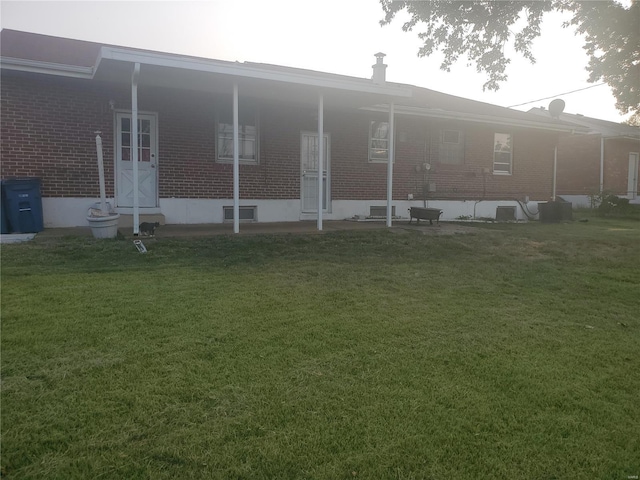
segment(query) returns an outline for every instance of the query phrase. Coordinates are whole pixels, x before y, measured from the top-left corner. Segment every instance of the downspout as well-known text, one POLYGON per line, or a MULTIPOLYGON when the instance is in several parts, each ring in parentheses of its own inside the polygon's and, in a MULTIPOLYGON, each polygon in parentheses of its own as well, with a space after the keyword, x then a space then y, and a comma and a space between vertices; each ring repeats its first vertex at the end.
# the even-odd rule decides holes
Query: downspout
POLYGON ((131 126, 131 155, 133 171, 133 236, 139 236, 139 183, 138 160, 138 97, 137 93, 140 70, 140 63, 135 63, 132 76, 132 103, 131 126))
POLYGON ((317 219, 317 229, 322 232, 323 226, 323 168, 324 152, 323 109, 323 95, 320 93, 318 101, 318 161, 317 165, 318 173, 318 179, 317 186, 318 190, 317 219))
POLYGON ((388 158, 387 181, 387 213, 386 226, 391 228, 392 224, 392 183, 393 171, 394 149, 394 103, 391 101, 389 108, 389 127, 388 158))
POLYGON ((239 233, 239 118, 238 95, 238 84, 234 82, 233 93, 233 172, 233 195, 234 233, 239 233))
POLYGON ((604 141, 604 137, 601 137, 600 159, 600 171, 599 188, 600 194, 602 194, 604 190, 604 141))

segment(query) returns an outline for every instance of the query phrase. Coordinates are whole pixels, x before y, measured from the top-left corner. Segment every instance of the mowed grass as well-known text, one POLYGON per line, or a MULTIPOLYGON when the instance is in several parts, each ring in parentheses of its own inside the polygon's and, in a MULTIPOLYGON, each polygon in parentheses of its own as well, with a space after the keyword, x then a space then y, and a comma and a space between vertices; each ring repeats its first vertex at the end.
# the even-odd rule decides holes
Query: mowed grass
POLYGON ((477 226, 472 234, 441 237, 406 231, 349 232, 320 235, 249 236, 147 241, 148 254, 139 254, 130 242, 69 238, 2 246, 2 476, 8 478, 423 479, 627 479, 640 474, 640 221, 593 218, 587 223, 477 226))

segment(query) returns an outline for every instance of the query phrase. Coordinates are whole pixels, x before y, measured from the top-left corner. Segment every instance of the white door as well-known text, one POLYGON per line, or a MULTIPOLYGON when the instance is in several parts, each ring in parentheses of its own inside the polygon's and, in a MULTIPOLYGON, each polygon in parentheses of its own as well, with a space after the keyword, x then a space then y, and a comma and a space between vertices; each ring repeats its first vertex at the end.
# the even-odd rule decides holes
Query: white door
POLYGON ((639 161, 640 153, 630 153, 629 156, 628 190, 627 188, 628 197, 631 199, 635 199, 638 194, 638 181, 639 165, 639 161))
MULTIPOLYGON (((302 211, 305 213, 317 212, 318 204, 318 134, 309 132, 301 132, 301 189, 302 211)), ((323 178, 323 211, 329 211, 330 199, 330 145, 329 134, 324 134, 324 157, 322 174, 323 178)))
MULTIPOLYGON (((141 208, 157 206, 157 126, 156 115, 138 114, 138 169, 139 191, 139 204, 141 208)), ((116 143, 116 190, 117 194, 116 203, 118 207, 133 207, 133 165, 131 151, 131 113, 116 113, 117 128, 116 143)))

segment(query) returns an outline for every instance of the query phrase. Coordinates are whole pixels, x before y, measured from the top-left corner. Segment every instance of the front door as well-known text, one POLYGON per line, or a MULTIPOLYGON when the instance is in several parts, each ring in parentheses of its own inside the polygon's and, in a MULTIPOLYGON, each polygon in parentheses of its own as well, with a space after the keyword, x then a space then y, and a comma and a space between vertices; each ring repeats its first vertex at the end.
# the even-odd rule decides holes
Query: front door
MULTIPOLYGON (((138 114, 138 160, 139 206, 145 208, 157 206, 157 144, 156 115, 138 114)), ((117 194, 116 203, 118 207, 133 207, 133 165, 131 151, 131 113, 116 113, 117 126, 116 145, 116 190, 117 194)))
MULTIPOLYGON (((301 191, 302 209, 303 213, 317 213, 318 203, 318 134, 309 132, 301 132, 301 191)), ((323 178, 323 211, 329 211, 330 199, 330 145, 329 134, 324 134, 324 157, 322 174, 323 178)))
POLYGON ((639 161, 640 153, 630 153, 629 156, 628 188, 627 190, 628 196, 631 199, 635 199, 638 194, 638 181, 639 165, 639 161))

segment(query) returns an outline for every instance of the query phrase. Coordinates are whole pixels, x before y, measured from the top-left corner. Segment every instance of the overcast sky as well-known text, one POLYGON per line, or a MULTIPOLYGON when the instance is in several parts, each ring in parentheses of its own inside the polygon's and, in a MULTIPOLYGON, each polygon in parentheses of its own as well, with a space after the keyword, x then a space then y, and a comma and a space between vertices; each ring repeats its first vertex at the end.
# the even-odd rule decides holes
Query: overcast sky
POLYGON ((401 30, 401 18, 384 27, 379 26, 384 14, 378 0, 221 0, 195 1, 73 1, 2 1, 0 5, 0 24, 5 28, 132 47, 225 60, 258 62, 304 68, 359 77, 370 78, 375 52, 386 52, 387 80, 411 84, 507 107, 547 97, 551 98, 516 107, 521 110, 548 105, 553 98, 562 98, 566 103, 565 111, 618 122, 626 119, 615 108, 615 100, 606 84, 572 94, 564 93, 592 86, 587 81, 587 57, 581 48, 582 42, 572 30, 560 28, 563 18, 556 14, 550 15, 543 26, 543 36, 534 45, 535 65, 513 58, 508 80, 498 92, 483 92, 484 76, 478 74, 462 60, 448 73, 439 70, 440 58, 418 58, 419 41, 417 31, 406 33, 401 30))

